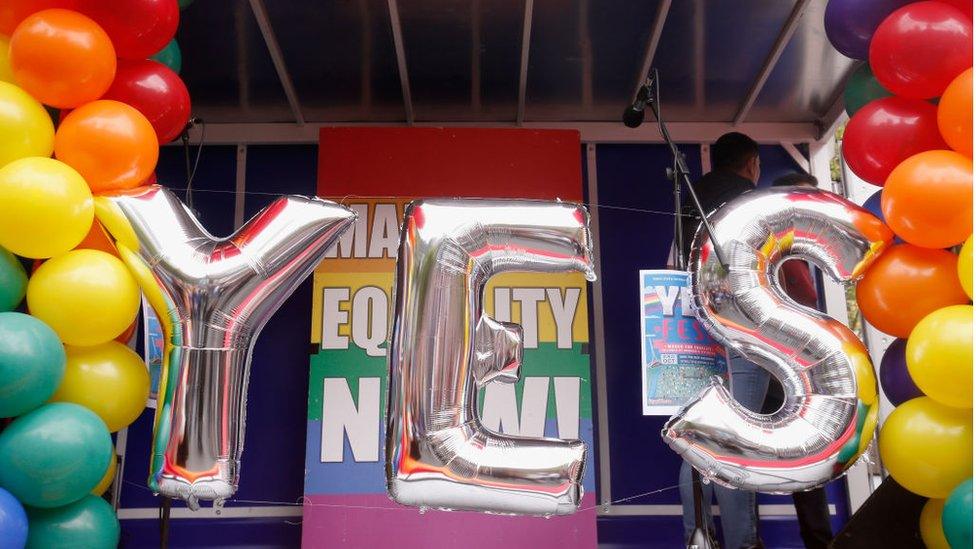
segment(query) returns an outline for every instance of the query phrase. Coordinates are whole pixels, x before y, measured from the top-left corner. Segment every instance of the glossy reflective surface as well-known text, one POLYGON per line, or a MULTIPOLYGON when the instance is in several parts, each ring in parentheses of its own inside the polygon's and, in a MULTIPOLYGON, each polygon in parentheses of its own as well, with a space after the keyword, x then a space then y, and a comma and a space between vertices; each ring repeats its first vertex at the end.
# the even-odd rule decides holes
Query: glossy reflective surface
POLYGON ((771 372, 783 385, 784 405, 772 415, 752 413, 734 400, 727 389, 716 381, 675 415, 664 427, 663 436, 671 447, 710 479, 736 488, 768 492, 793 492, 824 485, 854 463, 873 435, 878 403, 874 371, 864 346, 848 328, 827 315, 795 304, 778 284, 778 267, 787 257, 798 256, 810 260, 837 282, 855 282, 889 243, 893 234, 873 214, 834 194, 810 188, 780 187, 743 194, 709 216, 728 268, 722 268, 704 231, 697 234, 690 261, 696 314, 711 335, 731 349, 771 372))
POLYGON ((153 186, 99 198, 98 217, 115 238, 121 255, 132 270, 163 326, 165 343, 151 465, 150 488, 163 495, 183 499, 194 509, 200 499, 222 501, 235 494, 245 427, 245 410, 251 350, 257 335, 274 312, 316 266, 332 243, 354 222, 355 213, 330 201, 294 196, 280 197, 228 238, 217 239, 205 231, 190 211, 167 189, 153 186))
POLYGON ((414 506, 509 514, 558 515, 575 513, 582 496, 582 479, 586 449, 582 441, 506 436, 485 429, 477 414, 477 388, 491 380, 517 381, 522 354, 522 331, 520 325, 492 320, 483 311, 483 291, 490 276, 507 271, 554 272, 578 271, 594 279, 587 211, 581 206, 566 203, 490 200, 424 200, 412 202, 405 212, 395 285, 394 327, 390 347, 390 385, 386 445, 387 488, 396 502, 414 506))

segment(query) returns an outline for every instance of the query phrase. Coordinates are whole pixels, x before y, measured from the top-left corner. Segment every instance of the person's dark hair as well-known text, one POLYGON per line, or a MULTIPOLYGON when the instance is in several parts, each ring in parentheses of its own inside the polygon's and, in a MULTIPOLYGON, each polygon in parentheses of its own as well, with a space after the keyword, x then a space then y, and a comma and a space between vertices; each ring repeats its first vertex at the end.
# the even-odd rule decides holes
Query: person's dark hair
POLYGON ((794 186, 808 184, 806 185, 818 186, 818 182, 817 178, 807 173, 797 172, 780 176, 772 182, 772 186, 794 186))
POLYGON ((727 170, 738 171, 745 168, 749 161, 758 156, 759 152, 759 147, 756 141, 744 134, 737 132, 730 132, 719 137, 712 147, 711 156, 713 168, 717 170, 727 170))

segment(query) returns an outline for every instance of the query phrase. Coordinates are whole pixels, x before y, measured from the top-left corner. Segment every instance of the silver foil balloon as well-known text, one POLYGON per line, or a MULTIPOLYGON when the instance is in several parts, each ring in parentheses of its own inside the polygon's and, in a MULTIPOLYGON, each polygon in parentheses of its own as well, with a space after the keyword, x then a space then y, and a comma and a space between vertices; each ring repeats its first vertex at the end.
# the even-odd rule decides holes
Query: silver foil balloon
POLYGON ((778 268, 785 259, 796 256, 812 261, 837 282, 855 282, 890 242, 893 233, 871 213, 834 194, 812 188, 782 187, 746 193, 708 216, 728 268, 723 268, 705 231, 700 228, 693 245, 690 264, 695 312, 709 333, 724 345, 771 372, 782 384, 785 397, 781 409, 768 415, 751 412, 736 402, 717 379, 666 423, 662 435, 671 447, 709 479, 737 488, 767 492, 793 492, 817 487, 840 475, 864 451, 871 439, 877 419, 878 398, 873 366, 863 345, 847 327, 828 316, 794 303, 778 284, 778 268))
POLYGON ((386 449, 387 488, 392 499, 403 504, 440 509, 481 511, 504 514, 557 515, 574 513, 580 502, 586 449, 583 441, 506 436, 486 429, 479 420, 476 404, 478 387, 492 380, 516 382, 522 355, 522 333, 519 325, 491 320, 483 311, 483 291, 490 276, 507 271, 555 272, 578 271, 594 280, 587 210, 580 206, 566 203, 498 200, 424 200, 412 202, 406 209, 397 264, 394 325, 391 344, 386 449))
POLYGON ((245 410, 251 351, 257 336, 270 317, 322 259, 326 251, 355 220, 355 212, 328 201, 295 196, 280 197, 231 236, 222 240, 212 237, 173 193, 157 185, 96 198, 98 217, 115 239, 121 256, 133 272, 162 325, 166 337, 155 424, 149 486, 156 493, 185 500, 191 508, 198 508, 198 500, 225 500, 236 492, 245 428, 245 410))

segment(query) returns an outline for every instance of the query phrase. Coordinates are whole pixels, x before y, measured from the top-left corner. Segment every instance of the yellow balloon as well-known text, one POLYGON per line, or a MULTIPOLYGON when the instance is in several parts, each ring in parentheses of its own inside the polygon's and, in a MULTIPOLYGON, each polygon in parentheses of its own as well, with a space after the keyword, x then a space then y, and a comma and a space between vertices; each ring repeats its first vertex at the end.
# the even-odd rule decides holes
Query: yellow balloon
POLYGON ((0 34, 0 81, 13 83, 14 79, 11 70, 9 60, 9 38, 0 34))
POLYGON ((32 258, 46 258, 65 253, 80 243, 88 232, 93 221, 94 211, 92 195, 83 178, 72 168, 63 163, 49 158, 32 157, 13 161, 0 169, 0 245, 17 255, 32 258))
POLYGON ((965 242, 958 257, 957 270, 960 281, 964 290, 969 297, 973 300, 973 236, 971 235, 965 242))
POLYGON ((141 357, 126 346, 116 341, 112 341, 100 345, 88 347, 66 346, 67 358, 63 380, 51 399, 52 401, 77 403, 93 411, 105 422, 110 432, 115 432, 133 423, 144 410, 150 389, 150 379, 147 368, 141 357))
POLYGON ((117 468, 117 456, 113 448, 112 458, 110 460, 108 468, 101 481, 90 492, 92 495, 99 496, 103 495, 111 485, 114 480, 117 468))
POLYGON ((898 483, 913 493, 932 498, 946 498, 955 486, 972 476, 973 456, 973 440, 971 411, 944 406, 928 397, 919 397, 901 404, 888 416, 881 429, 879 447, 883 464, 898 483))
POLYGON ((941 517, 945 501, 944 499, 929 499, 924 506, 921 513, 919 523, 922 539, 927 549, 951 549, 947 541, 943 532, 941 517))
POLYGON ((117 337, 134 321, 140 305, 140 293, 135 281, 121 260, 105 252, 80 248, 56 257, 42 264, 28 281, 27 300, 30 313, 50 326, 66 345, 91 346, 107 342, 117 337))
POLYGON ((973 408, 973 305, 955 305, 936 310, 923 318, 912 331, 906 344, 906 361, 911 378, 926 395, 945 405, 961 408, 973 408))
MULTIPOLYGON (((55 134, 52 120, 41 104, 25 91, 13 84, 4 81, 0 81, 0 167, 18 159, 32 156, 49 157, 53 151, 55 134)), ((3 62, 0 62, 0 80, 6 80, 3 73, 4 69, 3 62)), ((3 53, 4 45, 0 42, 0 54, 3 53)))

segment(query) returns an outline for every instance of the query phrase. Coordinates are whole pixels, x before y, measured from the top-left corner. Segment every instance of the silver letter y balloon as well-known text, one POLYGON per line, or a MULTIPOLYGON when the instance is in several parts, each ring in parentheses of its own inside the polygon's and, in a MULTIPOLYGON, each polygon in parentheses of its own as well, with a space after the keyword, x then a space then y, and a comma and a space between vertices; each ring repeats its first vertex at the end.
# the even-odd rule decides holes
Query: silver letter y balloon
POLYGON ((329 201, 295 196, 280 197, 225 240, 213 238, 171 192, 157 185, 97 198, 98 218, 115 238, 121 256, 132 271, 162 324, 165 338, 164 357, 156 415, 149 484, 154 492, 185 500, 191 508, 197 508, 199 499, 223 501, 236 492, 245 427, 244 415, 251 352, 256 337, 270 317, 322 259, 327 249, 353 223, 356 213, 329 201))
POLYGON ((877 421, 878 397, 873 367, 864 346, 847 327, 829 316, 793 303, 780 286, 777 277, 780 263, 794 256, 810 260, 837 282, 855 282, 890 242, 893 233, 871 213, 834 194, 811 188, 784 187, 746 193, 710 215, 711 224, 729 269, 722 268, 706 232, 699 230, 690 255, 695 312, 711 335, 731 349, 770 371, 783 386, 784 402, 779 411, 766 415, 755 413, 738 404, 721 384, 714 383, 677 413, 664 427, 663 437, 682 457, 712 480, 741 489, 770 492, 792 492, 814 488, 840 475, 868 447, 877 421))
POLYGON ((574 204, 525 201, 475 200, 427 200, 411 202, 405 213, 395 281, 395 320, 391 344, 386 453, 387 488, 391 497, 399 503, 424 507, 512 514, 557 515, 574 513, 580 502, 586 445, 578 440, 512 437, 487 430, 477 414, 477 387, 491 381, 516 382, 522 355, 522 334, 520 325, 491 320, 483 311, 483 291, 490 276, 507 271, 559 272, 579 271, 594 280, 586 209, 574 204))

